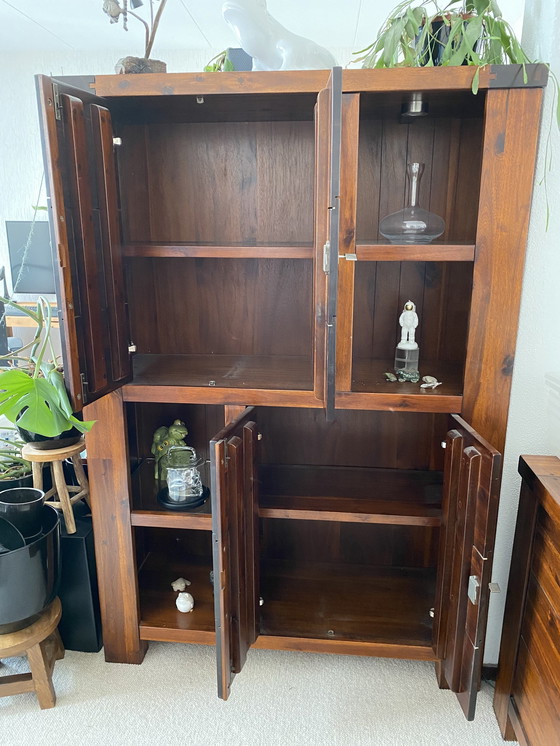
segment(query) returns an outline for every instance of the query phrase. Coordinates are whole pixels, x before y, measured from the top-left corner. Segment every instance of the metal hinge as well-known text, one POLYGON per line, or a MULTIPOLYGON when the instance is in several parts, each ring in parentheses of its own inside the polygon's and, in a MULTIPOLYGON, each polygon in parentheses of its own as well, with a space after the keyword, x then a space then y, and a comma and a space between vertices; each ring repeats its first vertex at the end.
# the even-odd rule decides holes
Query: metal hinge
POLYGON ((121 137, 113 136, 112 140, 114 148, 122 145, 122 139, 121 137))
POLYGON ((323 270, 325 274, 329 274, 330 270, 330 247, 331 249, 330 241, 326 241, 323 247, 323 270))
POLYGON ((60 97, 58 84, 53 83, 52 87, 53 93, 53 101, 54 105, 55 117, 58 121, 62 120, 62 107, 60 101, 60 97))
POLYGON ((128 346, 128 353, 131 354, 135 353, 137 351, 137 347, 133 341, 131 341, 128 346))
MULTIPOLYGON (((85 379, 85 375, 82 373, 80 373, 81 385, 82 395, 81 393, 82 403, 87 403, 88 398, 87 393, 88 395, 88 387, 89 383, 85 379)), ((78 395, 78 398, 80 398, 80 395, 78 395)))

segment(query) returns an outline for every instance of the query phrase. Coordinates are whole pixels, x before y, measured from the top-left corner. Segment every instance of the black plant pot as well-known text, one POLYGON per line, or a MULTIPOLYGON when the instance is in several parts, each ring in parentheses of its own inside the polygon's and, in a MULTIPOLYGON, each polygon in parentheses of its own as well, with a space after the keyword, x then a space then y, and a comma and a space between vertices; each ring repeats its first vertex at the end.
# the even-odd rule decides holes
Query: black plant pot
POLYGON ((31 472, 29 474, 16 479, 0 479, 0 492, 5 490, 12 489, 18 487, 31 487, 33 484, 33 478, 31 472))
POLYGON ((0 555, 0 634, 5 634, 22 629, 36 620, 43 609, 47 607, 58 594, 60 574, 60 534, 59 517, 57 511, 49 505, 44 505, 42 509, 42 534, 35 540, 26 546, 0 555))
MULTIPOLYGON (((430 38, 426 40, 422 52, 422 64, 427 65, 430 60, 434 66, 441 66, 444 49, 449 40, 450 32, 450 26, 442 20, 434 20, 431 24, 431 34, 430 38)), ((474 52, 478 49, 480 42, 477 42, 474 46, 474 52)), ((467 65, 469 60, 465 59, 461 62, 461 65, 467 65)))
POLYGON ((0 493, 0 516, 9 521, 19 530, 26 539, 38 537, 42 530, 42 510, 45 494, 42 490, 31 487, 22 487, 5 490, 0 493))
POLYGON ((35 448, 43 450, 49 450, 67 447, 78 443, 82 436, 82 433, 74 427, 56 436, 50 437, 31 432, 17 426, 17 429, 22 439, 27 443, 32 444, 35 448))

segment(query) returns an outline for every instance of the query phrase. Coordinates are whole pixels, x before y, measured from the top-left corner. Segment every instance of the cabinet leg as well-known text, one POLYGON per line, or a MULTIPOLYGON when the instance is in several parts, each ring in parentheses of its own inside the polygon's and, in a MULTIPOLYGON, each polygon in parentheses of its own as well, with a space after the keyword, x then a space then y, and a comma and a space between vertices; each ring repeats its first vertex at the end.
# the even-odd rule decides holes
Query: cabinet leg
POLYGON ((438 683, 439 689, 448 689, 450 688, 446 680, 443 668, 443 661, 436 661, 435 666, 435 670, 436 676, 438 683))
POLYGON ((518 741, 517 736, 511 719, 510 718, 509 714, 508 714, 506 722, 505 728, 502 734, 504 741, 518 741))

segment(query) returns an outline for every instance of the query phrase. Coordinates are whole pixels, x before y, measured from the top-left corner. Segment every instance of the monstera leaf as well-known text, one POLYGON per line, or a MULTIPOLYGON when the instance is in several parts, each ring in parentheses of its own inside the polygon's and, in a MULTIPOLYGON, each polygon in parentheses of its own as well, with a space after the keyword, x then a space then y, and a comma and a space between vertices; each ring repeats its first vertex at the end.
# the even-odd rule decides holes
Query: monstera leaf
POLYGON ((91 428, 94 422, 82 422, 73 416, 61 373, 54 368, 46 371, 46 377, 31 377, 24 369, 12 368, 0 373, 0 415, 5 415, 11 422, 28 431, 48 437, 54 437, 74 426, 81 432, 88 432, 91 428))

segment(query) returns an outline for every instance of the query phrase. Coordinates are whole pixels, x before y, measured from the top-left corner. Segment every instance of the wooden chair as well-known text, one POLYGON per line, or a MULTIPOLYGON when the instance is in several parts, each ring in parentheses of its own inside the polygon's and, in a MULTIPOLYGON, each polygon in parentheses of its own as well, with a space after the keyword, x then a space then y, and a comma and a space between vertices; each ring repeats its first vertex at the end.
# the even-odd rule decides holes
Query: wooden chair
POLYGON ((52 674, 55 661, 64 658, 64 648, 56 628, 61 616, 61 605, 59 599, 55 599, 41 614, 40 618, 29 626, 16 632, 0 635, 0 659, 26 654, 30 669, 30 673, 0 676, 0 697, 35 691, 41 709, 53 708, 56 702, 56 696, 52 681, 52 674))
POLYGON ((34 488, 43 489, 43 476, 42 472, 44 464, 49 463, 51 470, 53 487, 45 493, 45 501, 54 507, 62 510, 67 533, 71 534, 76 532, 76 526, 72 506, 77 501, 84 497, 89 506, 89 486, 79 454, 85 449, 84 441, 82 438, 77 444, 62 448, 45 450, 39 449, 30 444, 25 445, 22 450, 22 456, 32 463, 33 482, 34 488), (74 467, 79 486, 66 484, 63 468, 65 459, 71 459, 74 467))

